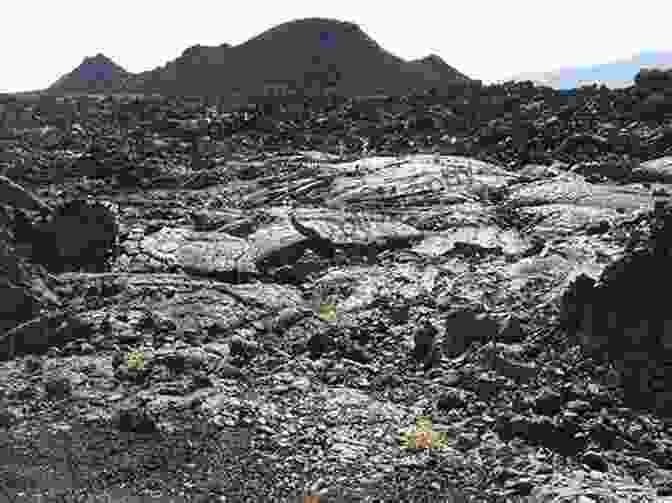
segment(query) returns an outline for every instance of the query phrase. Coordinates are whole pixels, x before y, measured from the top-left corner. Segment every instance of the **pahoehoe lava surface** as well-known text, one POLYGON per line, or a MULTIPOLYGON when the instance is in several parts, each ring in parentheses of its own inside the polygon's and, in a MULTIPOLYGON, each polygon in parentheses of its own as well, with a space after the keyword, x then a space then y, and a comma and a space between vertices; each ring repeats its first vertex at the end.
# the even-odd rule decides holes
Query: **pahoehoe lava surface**
POLYGON ((430 93, 378 100, 348 99, 318 102, 300 110, 278 104, 227 111, 208 101, 153 97, 67 98, 60 104, 45 97, 12 105, 31 108, 40 128, 6 128, 0 141, 0 358, 0 487, 23 502, 52 489, 80 488, 96 495, 160 494, 191 501, 304 501, 304 495, 327 501, 494 501, 554 501, 571 492, 596 503, 600 493, 625 501, 656 501, 672 495, 671 321, 666 296, 671 260, 669 112, 651 109, 650 97, 663 91, 641 79, 631 88, 610 91, 593 87, 565 94, 523 83, 484 87, 469 83, 449 97, 430 93))

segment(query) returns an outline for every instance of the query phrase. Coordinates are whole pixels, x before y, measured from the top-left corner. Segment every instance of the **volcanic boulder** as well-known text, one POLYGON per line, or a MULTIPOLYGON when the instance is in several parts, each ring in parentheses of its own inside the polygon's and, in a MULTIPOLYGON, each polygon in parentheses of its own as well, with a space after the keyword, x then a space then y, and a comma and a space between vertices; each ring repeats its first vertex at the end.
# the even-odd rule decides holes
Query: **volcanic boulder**
POLYGON ((51 288, 51 281, 43 268, 31 264, 17 252, 13 233, 14 219, 11 211, 0 206, 0 298, 2 302, 0 306, 0 355, 5 353, 7 349, 5 344, 7 340, 3 333, 37 316, 42 309, 59 305, 59 299, 51 288))
POLYGON ((594 285, 589 278, 579 277, 564 296, 561 319, 568 333, 588 351, 594 355, 613 362, 622 377, 626 401, 635 406, 651 408, 664 415, 672 415, 672 394, 669 389, 672 384, 672 339, 669 332, 672 327, 672 316, 664 293, 672 280, 671 268, 672 264, 672 209, 658 205, 651 216, 651 238, 639 246, 635 243, 624 257, 605 268, 598 281, 594 285))
POLYGON ((50 221, 37 228, 42 247, 35 259, 54 271, 63 271, 68 269, 79 268, 98 270, 102 268, 116 246, 119 229, 115 212, 111 206, 95 201, 77 199, 66 203, 58 207, 50 221))

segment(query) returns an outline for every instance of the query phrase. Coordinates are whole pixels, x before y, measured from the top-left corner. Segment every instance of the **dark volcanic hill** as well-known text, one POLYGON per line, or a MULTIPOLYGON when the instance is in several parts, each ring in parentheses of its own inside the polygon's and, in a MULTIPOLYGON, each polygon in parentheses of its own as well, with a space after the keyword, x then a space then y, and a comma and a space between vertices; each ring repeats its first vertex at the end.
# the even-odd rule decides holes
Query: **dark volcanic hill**
POLYGON ((427 56, 427 57, 412 61, 410 64, 415 65, 426 74, 439 81, 447 79, 448 80, 460 80, 465 81, 472 80, 467 77, 445 62, 442 58, 434 54, 427 56))
POLYGON ((423 68, 408 63, 383 49, 355 24, 324 19, 311 18, 287 23, 275 27, 232 49, 227 69, 232 68, 229 80, 233 86, 240 88, 274 80, 293 82, 298 88, 309 89, 322 83, 334 85, 338 93, 346 95, 371 94, 382 88, 389 94, 405 92, 410 89, 431 86, 435 81, 425 73, 423 68))
POLYGON ((228 43, 217 46, 207 46, 197 45, 189 47, 177 58, 158 68, 138 74, 134 79, 133 89, 139 92, 153 92, 182 95, 198 94, 216 91, 221 85, 223 79, 225 58, 231 47, 228 43))
POLYGON ((79 66, 69 73, 65 75, 55 82, 48 90, 54 92, 102 92, 120 89, 127 85, 129 79, 132 75, 123 68, 115 63, 104 55, 99 53, 95 57, 86 57, 79 66))
MULTIPOLYGON (((250 95, 263 94, 265 84, 281 84, 310 94, 329 86, 337 93, 345 96, 371 94, 381 90, 389 94, 397 94, 434 87, 441 84, 468 78, 435 56, 412 62, 408 62, 384 50, 355 24, 329 19, 309 18, 280 24, 239 45, 202 46, 198 45, 188 48, 178 58, 152 70, 134 75, 124 90, 183 95, 228 95, 235 91, 250 95)), ((83 82, 91 83, 91 79, 81 78, 56 83, 62 91, 80 90, 83 82)))

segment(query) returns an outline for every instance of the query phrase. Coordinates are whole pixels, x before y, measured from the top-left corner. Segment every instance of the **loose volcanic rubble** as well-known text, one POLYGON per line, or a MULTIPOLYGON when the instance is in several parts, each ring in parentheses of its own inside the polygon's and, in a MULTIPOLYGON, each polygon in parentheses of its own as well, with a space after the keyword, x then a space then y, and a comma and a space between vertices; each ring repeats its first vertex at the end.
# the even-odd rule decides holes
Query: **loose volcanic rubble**
MULTIPOLYGON (((672 168, 671 110, 651 103, 672 103, 665 79, 643 72, 632 88, 611 91, 597 86, 564 93, 519 82, 487 87, 465 84, 445 94, 339 100, 291 105, 271 102, 228 111, 202 100, 136 96, 41 98, 19 103, 40 121, 37 127, 20 129, 5 122, 0 154, 0 297, 0 425, 10 457, 0 465, 2 489, 34 495, 54 485, 34 475, 65 457, 44 439, 62 436, 79 463, 78 485, 138 494, 150 491, 212 501, 304 501, 303 496, 320 495, 319 501, 460 501, 459 494, 477 501, 561 501, 575 493, 583 501, 668 501, 672 494, 672 344, 666 294, 672 251, 672 211, 667 205, 672 168), (399 439, 427 415, 442 442, 429 449, 402 447, 399 439)), ((62 468, 50 477, 71 481, 62 468)))

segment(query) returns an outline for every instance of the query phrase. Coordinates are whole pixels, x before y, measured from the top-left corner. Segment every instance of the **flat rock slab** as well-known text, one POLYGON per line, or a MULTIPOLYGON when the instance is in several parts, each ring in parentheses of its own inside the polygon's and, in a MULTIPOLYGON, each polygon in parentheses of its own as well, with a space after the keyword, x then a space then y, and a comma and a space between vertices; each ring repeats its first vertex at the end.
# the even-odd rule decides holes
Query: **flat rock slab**
POLYGON ((362 244, 374 243, 383 244, 390 242, 422 238, 426 234, 411 226, 394 220, 382 220, 378 217, 363 212, 358 214, 333 210, 300 210, 295 213, 294 223, 296 228, 305 235, 313 238, 326 240, 335 245, 362 244))
POLYGON ((326 163, 339 161, 340 157, 339 156, 325 152, 316 151, 310 150, 302 150, 298 151, 296 155, 289 156, 285 159, 288 161, 301 161, 322 162, 326 163))
POLYGON ((466 227, 444 232, 434 236, 429 236, 418 245, 413 248, 414 252, 435 257, 443 255, 455 249, 459 243, 473 246, 488 251, 500 250, 503 254, 512 256, 524 253, 531 246, 515 230, 503 230, 495 226, 487 226, 485 227, 466 227))
POLYGON ((665 183, 667 184, 672 183, 672 156, 667 156, 648 161, 641 164, 640 166, 633 170, 633 180, 665 183))
POLYGON ((148 301, 147 305, 156 315, 174 322, 178 330, 190 330, 201 331, 216 323, 222 328, 235 326, 241 322, 249 311, 249 306, 240 305, 237 301, 226 294, 217 291, 204 289, 197 292, 181 294, 176 294, 173 298, 158 302, 148 301))
POLYGON ((440 174, 443 167, 450 174, 467 176, 471 173, 475 176, 497 176, 504 180, 515 179, 516 175, 493 164, 470 158, 461 156, 414 154, 406 156, 375 156, 363 158, 352 162, 337 164, 333 168, 343 172, 355 172, 364 173, 368 172, 377 173, 389 169, 402 171, 407 170, 409 174, 427 172, 440 174))
POLYGON ((623 214, 612 208, 601 208, 593 206, 576 206, 569 204, 548 204, 546 205, 525 207, 520 209, 521 215, 532 217, 537 221, 531 228, 535 235, 549 239, 574 233, 587 226, 605 221, 611 225, 615 225, 632 216, 623 214))
POLYGON ((561 174, 562 172, 558 167, 531 164, 525 166, 516 172, 521 181, 528 182, 553 178, 561 174))
POLYGON ((242 301, 248 304, 266 308, 268 310, 279 311, 285 308, 294 308, 304 306, 305 302, 301 293, 298 289, 287 285, 270 284, 268 283, 255 282, 236 285, 230 285, 227 289, 233 293, 242 301))
POLYGON ((512 205, 516 207, 545 205, 546 204, 561 204, 602 208, 628 212, 647 211, 653 207, 652 198, 649 191, 634 187, 610 185, 594 185, 587 182, 581 176, 572 174, 564 174, 550 180, 538 181, 514 188, 509 196, 512 205))
POLYGON ((422 213, 427 213, 436 215, 440 220, 444 227, 456 228, 474 226, 486 226, 494 224, 494 218, 491 210, 492 209, 480 202, 469 202, 465 203, 452 205, 447 208, 434 208, 427 212, 423 209, 422 213))
POLYGON ((166 228, 144 238, 140 245, 141 249, 150 256, 169 265, 179 266, 189 271, 205 273, 238 271, 252 273, 257 272, 250 246, 246 240, 223 233, 213 232, 199 232, 181 228, 166 228))
POLYGON ((271 263, 274 265, 290 265, 296 262, 304 253, 308 239, 300 233, 288 222, 283 222, 262 227, 247 237, 248 242, 251 248, 250 252, 253 259, 256 263, 271 263))
POLYGON ((240 223, 241 220, 245 220, 249 217, 242 210, 230 209, 225 210, 200 210, 192 213, 192 218, 196 226, 196 230, 202 231, 209 230, 213 230, 222 226, 240 223))
POLYGON ((345 174, 368 173, 372 173, 384 168, 393 163, 398 162, 399 158, 395 156, 373 156, 356 160, 356 161, 335 164, 333 168, 339 172, 345 174))
POLYGON ((381 158, 363 159, 355 163, 348 163, 341 168, 347 173, 353 173, 358 168, 361 172, 360 178, 342 177, 334 180, 330 196, 327 202, 328 206, 340 206, 350 203, 364 203, 373 198, 377 202, 401 199, 406 204, 426 204, 427 193, 444 203, 462 203, 476 199, 476 194, 484 188, 499 189, 517 177, 495 165, 469 158, 449 156, 415 155, 397 158, 381 158))

